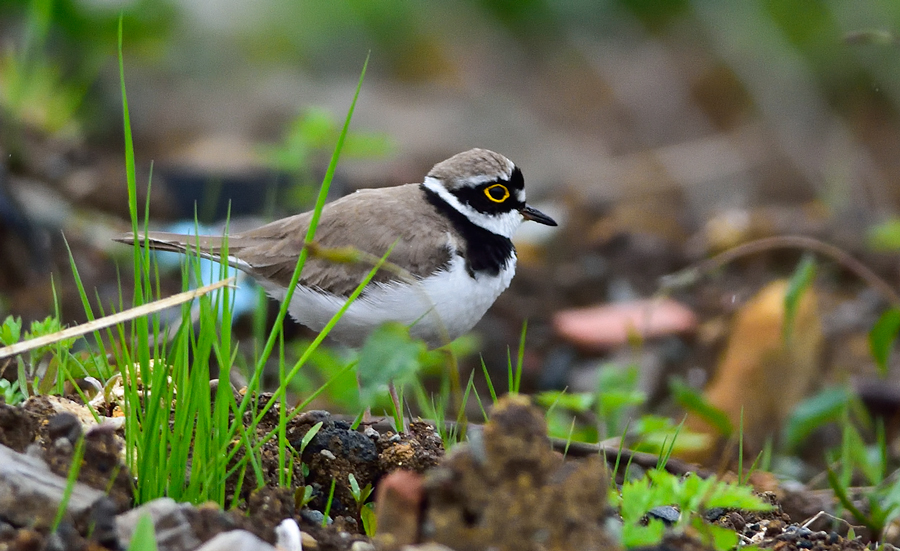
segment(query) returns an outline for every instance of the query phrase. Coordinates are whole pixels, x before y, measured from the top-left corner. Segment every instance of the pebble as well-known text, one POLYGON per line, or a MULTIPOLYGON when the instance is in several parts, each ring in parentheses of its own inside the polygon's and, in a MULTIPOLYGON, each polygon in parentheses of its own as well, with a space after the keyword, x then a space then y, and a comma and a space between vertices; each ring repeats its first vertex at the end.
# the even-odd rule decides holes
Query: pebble
POLYGON ((318 543, 316 539, 310 534, 306 532, 301 531, 300 535, 302 544, 302 549, 311 550, 318 549, 318 543))
POLYGON ((198 551, 276 551, 274 547, 251 533, 243 530, 234 530, 218 534, 196 549, 198 551))
POLYGON ((61 439, 65 439, 71 445, 76 443, 82 434, 82 426, 78 419, 73 415, 69 413, 61 413, 55 415, 49 419, 47 427, 49 437, 54 443, 61 439))
POLYGON ((67 551, 69 547, 66 542, 77 541, 78 537, 78 533, 72 525, 67 522, 62 522, 56 530, 48 535, 43 549, 46 551, 67 551))
POLYGON ((374 545, 368 542, 362 541, 356 541, 351 545, 350 550, 353 551, 375 551, 376 549, 374 545))
POLYGON ((330 450, 324 449, 320 451, 320 454, 330 460, 335 460, 336 456, 330 450))
POLYGON ((782 534, 776 536, 776 539, 780 541, 790 542, 794 542, 799 539, 797 535, 793 532, 786 529, 782 534))
POLYGON ((680 520, 681 515, 678 509, 672 506, 658 506, 651 509, 646 513, 648 517, 660 520, 668 526, 672 526, 680 520))
POLYGON ((380 433, 377 430, 370 426, 368 426, 364 429, 363 434, 370 439, 376 440, 380 437, 380 433))
MULTIPOLYGON (((301 510, 300 515, 304 520, 313 524, 321 525, 322 521, 324 518, 324 514, 319 511, 305 508, 301 510)), ((328 523, 330 524, 331 520, 329 519, 328 523)))
POLYGON ((16 528, 9 524, 0 520, 0 541, 4 541, 13 540, 18 530, 16 528))
POLYGON ((276 545, 278 549, 285 551, 302 551, 303 547, 301 533, 299 527, 294 519, 289 518, 282 521, 275 529, 276 536, 277 540, 276 545))

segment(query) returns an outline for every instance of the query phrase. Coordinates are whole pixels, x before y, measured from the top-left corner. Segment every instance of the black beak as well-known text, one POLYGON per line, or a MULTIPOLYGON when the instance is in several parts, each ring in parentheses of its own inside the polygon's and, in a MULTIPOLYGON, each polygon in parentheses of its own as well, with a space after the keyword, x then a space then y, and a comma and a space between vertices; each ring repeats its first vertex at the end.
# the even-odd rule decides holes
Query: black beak
POLYGON ((550 217, 536 209, 530 206, 526 205, 520 212, 523 216, 525 220, 529 220, 550 226, 557 226, 558 224, 550 217))

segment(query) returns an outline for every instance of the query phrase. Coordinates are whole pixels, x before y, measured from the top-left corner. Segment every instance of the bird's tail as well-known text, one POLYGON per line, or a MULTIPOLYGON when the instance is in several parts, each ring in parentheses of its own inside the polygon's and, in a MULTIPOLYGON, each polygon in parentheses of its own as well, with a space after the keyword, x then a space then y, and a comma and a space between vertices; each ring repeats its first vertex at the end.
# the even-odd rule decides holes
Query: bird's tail
POLYGON ((200 236, 161 232, 149 232, 145 234, 137 234, 129 233, 114 239, 115 241, 131 245, 136 241, 143 247, 148 247, 154 250, 175 252, 183 254, 191 253, 215 261, 220 260, 223 247, 223 238, 214 236, 200 236))

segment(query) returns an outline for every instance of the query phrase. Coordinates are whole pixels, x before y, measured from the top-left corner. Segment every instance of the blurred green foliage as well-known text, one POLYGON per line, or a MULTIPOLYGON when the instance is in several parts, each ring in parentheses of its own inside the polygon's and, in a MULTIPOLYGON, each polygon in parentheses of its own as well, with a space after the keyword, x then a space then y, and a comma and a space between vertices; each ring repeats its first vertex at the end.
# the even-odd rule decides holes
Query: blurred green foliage
POLYGON ((144 53, 158 51, 153 46, 167 42, 178 12, 175 3, 168 0, 135 0, 127 2, 87 2, 75 0, 0 0, 0 20, 5 31, 9 32, 28 24, 35 11, 42 13, 43 25, 57 54, 70 61, 78 61, 89 51, 98 49, 108 54, 114 53, 119 15, 123 16, 123 29, 133 47, 140 47, 144 53))
POLYGON ((680 451, 697 449, 703 445, 703 437, 687 430, 670 418, 650 414, 642 408, 647 405, 647 396, 639 387, 639 375, 638 366, 607 363, 598 368, 597 390, 592 393, 571 393, 564 391, 545 391, 536 395, 535 399, 538 404, 548 409, 547 415, 548 431, 551 436, 575 441, 592 442, 617 437, 625 437, 628 448, 651 453, 659 453, 671 446, 680 451))
MULTIPOLYGON (((304 173, 314 164, 312 156, 329 153, 341 131, 340 124, 330 112, 321 108, 311 107, 304 111, 290 123, 281 144, 262 148, 261 152, 267 163, 273 169, 299 175, 304 173)), ((351 132, 346 135, 343 154, 343 158, 369 158, 384 155, 390 151, 391 143, 388 135, 371 133, 351 132)))
MULTIPOLYGON (((341 125, 329 111, 316 107, 308 107, 290 122, 282 140, 279 144, 262 146, 258 150, 265 164, 274 170, 289 175, 292 181, 284 204, 299 210, 309 208, 315 197, 318 181, 312 169, 330 156, 333 146, 341 132, 341 125)), ((388 154, 392 148, 390 137, 385 134, 347 131, 342 156, 346 159, 361 159, 382 157, 388 154)))
POLYGON ((36 128, 47 133, 78 137, 85 128, 85 124, 96 116, 101 98, 87 94, 105 63, 111 61, 114 50, 118 19, 121 12, 132 45, 146 55, 161 51, 167 41, 175 13, 174 8, 165 0, 140 0, 124 5, 91 5, 73 0, 0 0, 0 36, 8 37, 0 46, 0 111, 7 113, 15 123, 36 128))
POLYGON ((371 50, 377 72, 407 82, 465 83, 464 72, 478 64, 477 56, 505 55, 507 50, 519 48, 531 71, 565 59, 572 70, 579 70, 583 37, 615 40, 617 36, 657 38, 663 44, 684 44, 723 61, 719 76, 741 85, 727 61, 731 47, 765 59, 768 53, 801 59, 833 108, 850 109, 864 99, 880 98, 900 104, 890 91, 900 89, 900 57, 896 53, 900 6, 891 0, 876 0, 866 4, 866 16, 854 17, 839 5, 798 0, 759 0, 735 3, 694 0, 583 0, 551 1, 471 0, 462 3, 347 0, 336 2, 290 2, 271 0, 246 5, 228 4, 210 14, 208 8, 166 0, 136 0, 125 3, 89 2, 73 0, 0 0, 0 36, 6 37, 0 55, 0 98, 7 110, 51 131, 70 130, 73 117, 83 125, 113 125, 113 119, 97 115, 103 102, 92 85, 113 54, 117 17, 121 11, 128 56, 177 71, 184 62, 214 66, 243 64, 300 67, 312 74, 355 73, 361 57, 371 50), (722 44, 713 39, 715 20, 740 20, 746 23, 722 44), (864 29, 853 26, 853 21, 867 21, 864 29))
POLYGON ((900 309, 895 307, 887 310, 881 315, 870 331, 869 336, 870 351, 878 369, 879 374, 883 377, 887 377, 889 373, 889 368, 888 361, 900 330, 900 309))
POLYGON ((843 387, 829 387, 802 401, 794 409, 783 430, 784 436, 784 443, 789 452, 796 452, 807 439, 816 431, 821 429, 829 423, 838 423, 852 412, 857 412, 857 417, 861 417, 862 410, 857 398, 851 389, 843 387))
POLYGON ((867 238, 869 248, 875 251, 882 252, 895 252, 900 250, 900 219, 896 218, 891 218, 869 228, 867 238))

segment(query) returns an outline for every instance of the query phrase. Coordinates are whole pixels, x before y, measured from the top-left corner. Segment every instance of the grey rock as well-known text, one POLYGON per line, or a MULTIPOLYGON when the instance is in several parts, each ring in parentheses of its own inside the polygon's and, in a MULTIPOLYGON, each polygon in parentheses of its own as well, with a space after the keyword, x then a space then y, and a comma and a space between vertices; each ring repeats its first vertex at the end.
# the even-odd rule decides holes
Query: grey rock
MULTIPOLYGON (((67 483, 66 479, 53 473, 41 459, 25 454, 20 453, 0 444, 0 513, 6 521, 16 526, 48 527, 52 524, 66 489, 67 483)), ((88 513, 94 502, 104 497, 104 493, 81 483, 76 482, 69 498, 66 515, 70 520, 80 518, 88 513)))
POLYGON ((678 522, 681 516, 681 514, 678 509, 672 506, 657 506, 648 511, 647 515, 649 518, 661 520, 666 526, 671 526, 678 522))
POLYGON ((93 529, 90 537, 95 542, 109 549, 121 549, 118 537, 118 531, 116 525, 116 504, 110 497, 104 497, 94 503, 90 511, 89 518, 93 529))
POLYGON ((193 507, 188 504, 179 504, 170 498, 159 498, 127 512, 117 516, 116 522, 119 540, 126 549, 130 544, 132 536, 140 518, 145 515, 149 515, 153 523, 158 547, 161 551, 188 551, 196 549, 202 543, 195 534, 183 510, 193 507))

